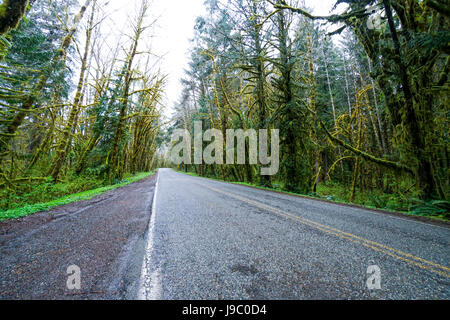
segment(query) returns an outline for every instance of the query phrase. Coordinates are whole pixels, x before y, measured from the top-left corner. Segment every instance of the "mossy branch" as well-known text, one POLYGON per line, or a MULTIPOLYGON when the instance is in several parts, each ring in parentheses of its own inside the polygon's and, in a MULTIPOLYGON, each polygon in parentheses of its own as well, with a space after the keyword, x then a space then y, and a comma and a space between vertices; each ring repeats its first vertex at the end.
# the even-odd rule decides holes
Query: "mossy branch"
POLYGON ((354 10, 349 12, 345 12, 342 14, 335 14, 327 16, 315 16, 303 9, 290 6, 284 1, 280 1, 279 3, 273 3, 275 9, 280 10, 288 10, 292 12, 300 14, 312 20, 325 20, 332 23, 343 22, 347 21, 353 17, 359 17, 359 18, 363 17, 368 16, 368 14, 365 8, 358 10, 354 10))
POLYGON ((0 6, 0 35, 5 33, 12 29, 16 29, 18 25, 25 13, 26 9, 28 5, 28 0, 3 0, 3 2, 0 6))
POLYGON ((329 138, 332 141, 340 145, 346 149, 361 157, 366 160, 377 164, 390 169, 397 170, 408 173, 414 176, 414 171, 410 168, 403 165, 397 162, 387 160, 383 159, 377 158, 361 150, 357 149, 350 145, 346 143, 342 140, 332 135, 321 120, 319 123, 321 127, 329 138))

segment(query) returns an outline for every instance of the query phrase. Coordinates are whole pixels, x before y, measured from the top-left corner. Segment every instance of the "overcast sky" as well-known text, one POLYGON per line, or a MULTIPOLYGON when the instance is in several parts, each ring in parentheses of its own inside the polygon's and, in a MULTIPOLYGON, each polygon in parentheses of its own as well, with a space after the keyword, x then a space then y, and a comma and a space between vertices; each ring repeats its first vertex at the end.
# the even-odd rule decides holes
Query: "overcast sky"
MULTIPOLYGON (((170 109, 179 97, 181 90, 180 80, 184 74, 184 70, 187 66, 189 59, 190 40, 193 36, 193 31, 195 19, 206 12, 203 4, 204 0, 152 0, 149 12, 152 19, 158 17, 158 20, 153 30, 154 37, 146 39, 154 54, 164 57, 158 65, 163 73, 168 74, 168 80, 166 88, 166 103, 170 109)), ((128 16, 133 17, 139 5, 141 0, 110 0, 105 11, 109 12, 113 12, 110 16, 109 23, 111 30, 115 29, 119 32, 126 30, 126 21, 128 16)), ((328 14, 336 0, 305 0, 306 6, 314 9, 314 14, 319 15, 324 15, 328 14)))

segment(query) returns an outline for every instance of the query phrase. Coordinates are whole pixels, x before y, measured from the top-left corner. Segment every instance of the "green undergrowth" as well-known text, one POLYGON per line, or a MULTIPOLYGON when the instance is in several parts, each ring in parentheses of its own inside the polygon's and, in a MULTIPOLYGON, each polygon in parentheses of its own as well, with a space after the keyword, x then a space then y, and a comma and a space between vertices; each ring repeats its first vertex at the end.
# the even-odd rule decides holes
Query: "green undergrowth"
MULTIPOLYGON (((349 189, 335 182, 320 183, 317 188, 317 192, 308 194, 299 194, 290 192, 283 190, 281 184, 274 182, 273 188, 269 188, 245 182, 226 181, 235 184, 242 185, 265 190, 281 192, 287 194, 315 199, 319 199, 344 204, 352 204, 364 207, 370 209, 376 209, 395 213, 399 213, 407 215, 428 217, 435 220, 446 221, 450 221, 450 202, 443 200, 435 200, 425 201, 412 197, 411 198, 399 197, 394 194, 389 194, 376 190, 362 192, 360 191, 356 192, 354 200, 350 203, 349 198, 349 189)), ((190 172, 178 171, 188 175, 201 177, 194 172, 190 172)), ((222 179, 213 177, 203 177, 205 178, 219 181, 223 181, 222 179)))
POLYGON ((0 203, 0 221, 19 218, 38 212, 45 211, 55 207, 82 200, 88 200, 107 191, 118 188, 145 178, 153 174, 153 172, 146 172, 127 176, 122 180, 112 185, 106 185, 105 181, 94 177, 79 177, 75 179, 54 184, 50 180, 34 185, 29 188, 28 192, 20 194, 6 194, 6 190, 1 192, 0 203))

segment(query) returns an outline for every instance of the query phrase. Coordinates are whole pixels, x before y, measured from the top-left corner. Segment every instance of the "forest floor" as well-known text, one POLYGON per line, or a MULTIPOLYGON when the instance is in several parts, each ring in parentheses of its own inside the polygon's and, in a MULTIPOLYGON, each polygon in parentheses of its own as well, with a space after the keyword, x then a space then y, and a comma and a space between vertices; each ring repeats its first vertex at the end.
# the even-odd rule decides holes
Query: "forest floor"
POLYGON ((103 193, 88 200, 75 202, 22 218, 0 222, 0 299, 134 299, 139 285, 139 278, 145 247, 145 236, 151 213, 150 207, 156 179, 156 174, 137 182, 103 193), (81 271, 81 290, 68 290, 66 285, 67 277, 67 268, 72 265, 78 266, 81 271))

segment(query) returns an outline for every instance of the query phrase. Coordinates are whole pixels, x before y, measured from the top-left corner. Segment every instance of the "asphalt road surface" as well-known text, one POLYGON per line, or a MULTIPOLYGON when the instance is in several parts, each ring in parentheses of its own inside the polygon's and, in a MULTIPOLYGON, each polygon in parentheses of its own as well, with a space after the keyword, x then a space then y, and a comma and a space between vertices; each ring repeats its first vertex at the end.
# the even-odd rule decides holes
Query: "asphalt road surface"
POLYGON ((107 193, 91 200, 68 205, 21 219, 0 223, 0 299, 275 299, 450 299, 449 239, 450 229, 446 226, 440 226, 378 212, 303 198, 190 176, 167 169, 160 169, 158 175, 107 193), (75 264, 81 269, 81 289, 67 289, 67 267, 75 264))
POLYGON ((149 299, 448 299, 450 295, 450 252, 449 248, 450 229, 444 226, 438 226, 367 210, 318 201, 185 175, 168 169, 160 169, 156 194, 143 271, 144 284, 138 297, 149 299), (374 288, 379 282, 381 289, 374 288), (370 286, 370 290, 367 281, 370 277, 370 286))

